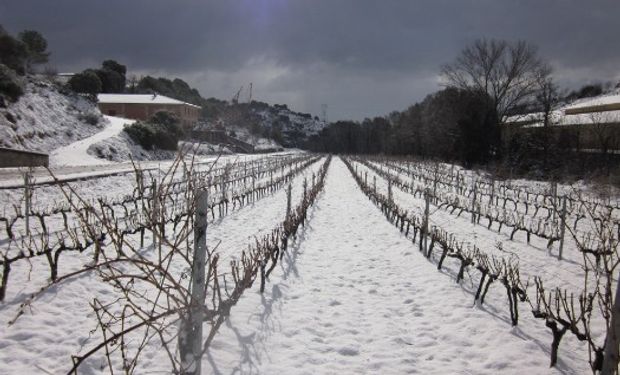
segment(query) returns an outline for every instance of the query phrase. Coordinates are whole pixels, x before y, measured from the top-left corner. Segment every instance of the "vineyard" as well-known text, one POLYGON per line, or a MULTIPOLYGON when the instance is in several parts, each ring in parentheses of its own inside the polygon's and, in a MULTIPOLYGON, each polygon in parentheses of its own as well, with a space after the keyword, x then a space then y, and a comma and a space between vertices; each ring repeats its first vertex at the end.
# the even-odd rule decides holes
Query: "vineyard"
POLYGON ((162 168, 141 169, 137 164, 131 173, 66 182, 52 175, 52 180, 41 184, 25 173, 23 186, 0 189, 0 269, 0 373, 205 373, 541 373, 595 374, 610 365, 609 346, 619 344, 606 334, 613 325, 620 250, 620 199, 598 196, 581 187, 526 181, 496 181, 493 177, 453 165, 382 157, 338 157, 301 153, 258 156, 240 161, 233 156, 201 161, 182 155, 162 168))

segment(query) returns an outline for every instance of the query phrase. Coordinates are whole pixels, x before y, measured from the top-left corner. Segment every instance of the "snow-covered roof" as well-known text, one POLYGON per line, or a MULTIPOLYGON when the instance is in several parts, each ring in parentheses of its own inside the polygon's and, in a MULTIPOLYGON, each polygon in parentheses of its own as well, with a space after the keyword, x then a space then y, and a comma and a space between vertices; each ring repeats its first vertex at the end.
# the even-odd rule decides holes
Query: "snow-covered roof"
POLYGON ((543 117, 543 112, 534 112, 532 113, 520 114, 506 117, 503 123, 510 124, 525 124, 534 122, 541 121, 543 117))
POLYGON ((620 94, 614 94, 612 95, 608 95, 585 99, 586 100, 580 100, 563 108, 566 110, 581 108, 592 107, 604 106, 612 104, 620 104, 620 94))
POLYGON ((620 95, 618 93, 580 100, 564 107, 564 112, 569 115, 584 113, 598 113, 610 111, 616 111, 620 110, 620 95))
MULTIPOLYGON (((560 126, 598 124, 613 123, 620 124, 620 92, 592 98, 581 99, 572 103, 555 109, 550 112, 550 124, 560 126)), ((544 112, 534 112, 530 113, 511 116, 505 118, 504 124, 511 125, 520 125, 526 127, 538 127, 543 126, 544 112)))
POLYGON ((201 107, 188 103, 162 95, 146 94, 99 94, 98 99, 99 103, 116 104, 128 103, 135 104, 165 104, 180 105, 182 104, 198 108, 201 107))

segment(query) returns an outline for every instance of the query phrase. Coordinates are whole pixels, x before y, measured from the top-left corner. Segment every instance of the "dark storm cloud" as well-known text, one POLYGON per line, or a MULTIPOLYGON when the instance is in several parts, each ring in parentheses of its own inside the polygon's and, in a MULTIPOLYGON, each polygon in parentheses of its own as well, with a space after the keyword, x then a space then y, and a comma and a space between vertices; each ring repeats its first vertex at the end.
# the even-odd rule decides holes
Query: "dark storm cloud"
POLYGON ((620 52, 617 41, 620 30, 620 2, 616 0, 587 2, 567 0, 438 0, 432 1, 296 0, 233 0, 211 1, 187 0, 38 0, 0 0, 0 23, 13 33, 27 28, 40 30, 48 39, 53 56, 52 64, 62 71, 74 71, 99 64, 104 59, 113 58, 127 65, 134 74, 153 73, 183 77, 199 88, 204 95, 228 98, 243 84, 254 82, 257 99, 273 102, 287 102, 296 109, 318 113, 321 103, 328 103, 331 118, 361 118, 401 109, 438 88, 437 75, 441 64, 451 61, 466 44, 481 37, 527 40, 539 46, 541 55, 553 63, 559 79, 566 85, 575 85, 590 81, 620 79, 620 52))

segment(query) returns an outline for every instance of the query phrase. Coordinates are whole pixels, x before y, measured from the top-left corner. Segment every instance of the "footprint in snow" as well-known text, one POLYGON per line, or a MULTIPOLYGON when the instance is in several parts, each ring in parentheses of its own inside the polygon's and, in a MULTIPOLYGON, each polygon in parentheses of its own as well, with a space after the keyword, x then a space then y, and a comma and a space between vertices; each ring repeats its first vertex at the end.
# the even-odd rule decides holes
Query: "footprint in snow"
POLYGON ((358 356, 359 354, 359 350, 354 348, 346 347, 338 349, 338 353, 344 356, 358 356))

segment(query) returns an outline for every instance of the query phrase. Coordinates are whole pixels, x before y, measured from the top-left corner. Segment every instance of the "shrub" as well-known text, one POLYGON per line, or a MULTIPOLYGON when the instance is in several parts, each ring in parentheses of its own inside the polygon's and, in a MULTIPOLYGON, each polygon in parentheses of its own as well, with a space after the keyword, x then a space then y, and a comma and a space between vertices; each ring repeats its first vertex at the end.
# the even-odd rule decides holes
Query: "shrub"
POLYGON ((154 140, 154 133, 151 124, 140 122, 136 122, 130 125, 125 125, 124 131, 128 133, 129 137, 144 148, 144 149, 148 150, 152 149, 154 140))
POLYGON ((258 122, 252 122, 249 130, 252 135, 260 135, 263 129, 258 122))
POLYGON ((79 115, 79 119, 84 122, 91 125, 96 125, 100 122, 100 117, 97 113, 93 112, 87 112, 89 113, 84 113, 79 115))
POLYGON ((16 101, 23 93, 23 86, 18 76, 10 69, 6 66, 0 63, 0 95, 7 97, 10 101, 16 101))
POLYGON ((161 125, 155 124, 151 124, 153 127, 153 145, 158 148, 166 150, 177 150, 177 145, 179 138, 178 136, 170 132, 161 125))
POLYGON ((183 133, 181 128, 178 123, 178 118, 172 113, 165 111, 159 111, 147 122, 137 122, 124 128, 132 140, 139 144, 144 148, 148 150, 155 148, 170 150, 177 150, 177 145, 179 140, 183 133))
MULTIPOLYGON (((178 128, 179 120, 178 116, 174 113, 169 111, 161 110, 154 113, 150 119, 150 122, 154 124, 159 124, 164 126, 167 128, 173 129, 178 128)), ((176 129, 179 131, 181 129, 176 129)))
POLYGON ((86 70, 82 72, 77 74, 76 74, 69 80, 68 84, 70 88, 74 91, 78 93, 82 93, 89 94, 95 96, 102 91, 102 84, 100 79, 94 71, 90 70, 86 70))

